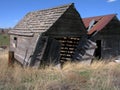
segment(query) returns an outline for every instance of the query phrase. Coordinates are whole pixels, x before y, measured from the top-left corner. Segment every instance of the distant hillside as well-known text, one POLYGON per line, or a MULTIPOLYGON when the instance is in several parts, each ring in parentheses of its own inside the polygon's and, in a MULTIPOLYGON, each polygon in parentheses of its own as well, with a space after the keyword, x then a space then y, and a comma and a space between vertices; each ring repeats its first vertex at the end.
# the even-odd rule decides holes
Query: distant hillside
POLYGON ((10 29, 11 31, 11 28, 0 28, 0 34, 7 34, 10 29))

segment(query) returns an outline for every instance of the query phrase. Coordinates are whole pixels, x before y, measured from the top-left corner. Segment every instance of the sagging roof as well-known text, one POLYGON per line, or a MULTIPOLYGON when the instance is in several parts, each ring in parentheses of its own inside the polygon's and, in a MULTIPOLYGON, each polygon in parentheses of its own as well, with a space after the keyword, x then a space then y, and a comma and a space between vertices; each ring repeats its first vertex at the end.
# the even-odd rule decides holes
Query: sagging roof
POLYGON ((82 19, 84 24, 85 24, 85 27, 88 28, 89 27, 89 23, 93 20, 95 20, 95 25, 90 29, 92 30, 89 30, 88 34, 92 34, 93 32, 102 30, 116 15, 117 14, 108 14, 110 15, 105 15, 92 17, 84 18, 82 19))
MULTIPOLYGON (((44 32, 50 28, 67 10, 71 7, 75 8, 74 7, 74 3, 70 3, 72 4, 69 4, 57 7, 44 10, 35 11, 33 12, 29 12, 16 26, 8 33, 19 34, 23 34, 23 36, 25 32, 26 33, 29 35, 32 35, 33 32, 44 32)), ((80 26, 82 27, 85 25, 80 26)), ((82 19, 81 20, 82 22, 82 19)), ((84 29, 85 31, 85 28, 84 29)))

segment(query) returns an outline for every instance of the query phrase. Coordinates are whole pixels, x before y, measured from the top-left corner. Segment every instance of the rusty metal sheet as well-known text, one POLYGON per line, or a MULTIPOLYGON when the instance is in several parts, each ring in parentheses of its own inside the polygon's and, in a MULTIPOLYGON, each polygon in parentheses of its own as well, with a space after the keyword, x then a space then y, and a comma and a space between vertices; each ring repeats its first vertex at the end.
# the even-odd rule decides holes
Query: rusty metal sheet
POLYGON ((98 16, 94 17, 84 18, 82 19, 84 23, 86 28, 88 28, 90 21, 94 19, 96 22, 96 24, 90 29, 92 30, 89 30, 88 34, 92 34, 93 32, 102 30, 116 15, 117 14, 110 14, 108 15, 98 16))

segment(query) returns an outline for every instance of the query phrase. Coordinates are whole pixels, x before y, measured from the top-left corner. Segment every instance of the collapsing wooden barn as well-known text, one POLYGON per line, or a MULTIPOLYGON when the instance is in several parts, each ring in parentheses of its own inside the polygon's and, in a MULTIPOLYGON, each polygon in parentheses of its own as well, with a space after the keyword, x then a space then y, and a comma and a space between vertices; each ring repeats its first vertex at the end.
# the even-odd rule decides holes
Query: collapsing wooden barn
MULTIPOLYGON (((26 15, 13 29, 9 31, 10 37, 10 49, 9 53, 10 55, 9 62, 12 62, 13 57, 24 66, 38 66, 44 64, 48 64, 53 63, 55 64, 62 63, 65 61, 70 60, 73 58, 75 61, 75 57, 76 58, 74 54, 76 50, 76 48, 81 38, 81 37, 85 36, 87 32, 81 18, 79 14, 75 8, 73 3, 71 4, 70 4, 62 6, 49 9, 31 12, 26 15)), ((91 43, 91 41, 88 42, 91 43)))
POLYGON ((120 22, 116 16, 116 14, 108 14, 110 15, 106 15, 93 17, 84 18, 82 19, 87 29, 89 27, 89 23, 93 20, 94 21, 94 25, 91 28, 89 32, 88 30, 88 35, 91 35, 93 33, 97 33, 94 38, 94 42, 95 40, 97 44, 97 47, 94 54, 95 57, 104 59, 113 58, 120 55, 120 22))

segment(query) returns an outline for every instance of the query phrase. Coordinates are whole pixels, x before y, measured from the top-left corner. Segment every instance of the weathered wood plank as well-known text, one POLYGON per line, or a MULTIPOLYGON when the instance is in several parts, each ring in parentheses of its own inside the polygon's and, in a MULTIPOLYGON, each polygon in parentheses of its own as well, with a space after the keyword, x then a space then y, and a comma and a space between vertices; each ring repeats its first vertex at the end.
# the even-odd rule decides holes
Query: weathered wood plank
POLYGON ((8 60, 8 64, 9 66, 13 65, 14 61, 14 52, 10 51, 9 51, 8 55, 9 53, 8 60))
POLYGON ((8 33, 14 35, 27 36, 33 36, 33 33, 26 33, 14 32, 10 32, 8 33))

